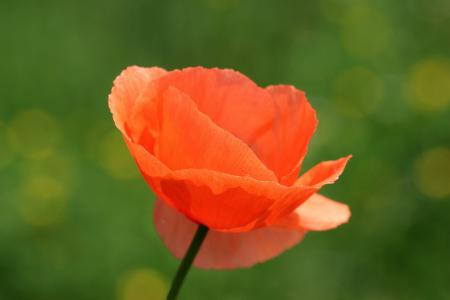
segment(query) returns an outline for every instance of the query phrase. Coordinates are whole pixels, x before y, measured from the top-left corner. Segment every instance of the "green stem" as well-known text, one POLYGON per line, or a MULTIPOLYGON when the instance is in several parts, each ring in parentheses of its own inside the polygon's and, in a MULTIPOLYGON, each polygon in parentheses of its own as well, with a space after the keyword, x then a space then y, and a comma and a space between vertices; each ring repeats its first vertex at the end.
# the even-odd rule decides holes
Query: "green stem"
POLYGON ((174 278, 169 292, 167 296, 167 300, 175 300, 177 296, 185 278, 199 250, 208 232, 208 228, 203 225, 199 225, 197 230, 185 255, 177 271, 175 278, 174 278))

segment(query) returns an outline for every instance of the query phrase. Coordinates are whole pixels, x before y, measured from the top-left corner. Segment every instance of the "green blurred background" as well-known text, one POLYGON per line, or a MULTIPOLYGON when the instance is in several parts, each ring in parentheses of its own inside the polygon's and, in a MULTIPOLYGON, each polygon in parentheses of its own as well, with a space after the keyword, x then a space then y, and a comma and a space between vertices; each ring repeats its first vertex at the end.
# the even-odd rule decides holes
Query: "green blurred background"
POLYGON ((222 272, 193 270, 182 291, 181 299, 325 299, 450 299, 450 2, 446 0, 367 1, 361 0, 279 1, 236 0, 171 1, 125 0, 92 1, 26 1, 0 0, 0 300, 102 299, 139 300, 162 299, 178 264, 156 235, 152 222, 153 195, 137 171, 113 123, 107 107, 107 97, 114 78, 128 65, 159 66, 169 69, 197 65, 235 68, 262 85, 283 83, 292 84, 306 91, 310 101, 317 110, 320 122, 306 161, 308 167, 322 160, 334 159, 350 153, 355 155, 338 184, 324 188, 324 194, 349 204, 354 212, 350 223, 330 232, 309 234, 303 243, 273 260, 249 269, 222 272))

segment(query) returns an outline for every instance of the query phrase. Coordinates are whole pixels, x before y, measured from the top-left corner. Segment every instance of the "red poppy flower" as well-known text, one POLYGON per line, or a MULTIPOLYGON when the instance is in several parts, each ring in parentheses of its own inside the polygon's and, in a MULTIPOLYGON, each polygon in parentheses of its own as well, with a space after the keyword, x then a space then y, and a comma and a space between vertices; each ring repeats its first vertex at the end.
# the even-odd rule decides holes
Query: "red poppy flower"
POLYGON ((316 113, 308 102, 304 93, 291 86, 282 85, 260 88, 245 76, 233 70, 197 67, 171 71, 155 68, 128 67, 115 81, 108 101, 116 125, 120 130, 145 180, 159 198, 155 204, 154 219, 158 233, 173 254, 179 258, 183 256, 198 224, 206 225, 210 231, 194 263, 199 268, 226 268, 247 267, 275 256, 299 242, 307 231, 330 230, 348 221, 350 212, 347 206, 317 194, 320 188, 337 180, 351 156, 320 163, 297 178, 310 141, 317 124, 316 113))

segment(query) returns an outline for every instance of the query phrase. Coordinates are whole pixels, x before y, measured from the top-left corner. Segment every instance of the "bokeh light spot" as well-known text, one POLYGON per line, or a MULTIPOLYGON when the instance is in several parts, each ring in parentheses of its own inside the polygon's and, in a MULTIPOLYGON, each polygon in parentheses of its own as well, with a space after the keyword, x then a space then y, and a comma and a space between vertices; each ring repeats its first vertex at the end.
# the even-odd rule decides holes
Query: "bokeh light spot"
POLYGON ((10 125, 8 131, 8 140, 14 150, 15 151, 27 158, 34 159, 40 159, 49 156, 52 152, 53 148, 57 143, 59 141, 60 135, 59 125, 55 119, 45 111, 35 109, 21 112, 15 116, 10 125))
POLYGON ((446 108, 450 102, 450 61, 443 59, 428 59, 418 63, 414 66, 409 78, 407 85, 407 100, 414 108, 420 111, 437 111, 446 108))
POLYGON ((367 58, 373 58, 383 53, 391 43, 392 27, 388 19, 380 12, 364 4, 352 5, 346 12, 342 20, 341 28, 340 32, 343 45, 346 50, 351 54, 358 57, 367 58))
POLYGON ((382 80, 373 72, 365 68, 360 67, 356 67, 345 71, 338 76, 333 83, 333 97, 339 109, 340 110, 354 117, 363 117, 369 114, 376 112, 379 107, 384 95, 384 85, 382 80))
POLYGON ((26 191, 28 194, 38 198, 47 199, 58 198, 63 197, 65 193, 63 184, 56 179, 44 176, 40 177, 35 177, 31 178, 26 186, 26 191))
POLYGON ((63 219, 67 202, 66 199, 66 191, 63 183, 55 178, 44 176, 35 176, 28 179, 25 183, 18 198, 18 209, 20 214, 24 221, 34 226, 43 227, 50 226, 58 223, 63 219))
POLYGON ((417 187, 425 195, 437 199, 442 199, 450 196, 450 148, 439 147, 428 150, 420 155, 415 162, 414 167, 414 177, 417 187))
POLYGON ((59 224, 64 219, 68 200, 75 187, 76 177, 76 167, 74 162, 71 157, 55 152, 50 156, 37 160, 23 161, 19 166, 19 175, 22 181, 18 192, 17 203, 19 214, 25 222, 38 227, 47 227, 59 224))
POLYGON ((120 280, 119 285, 119 300, 159 300, 165 299, 166 294, 168 289, 166 283, 159 274, 152 270, 143 268, 132 271, 127 274, 120 280))
POLYGON ((115 129, 108 132, 99 140, 98 145, 97 159, 106 171, 112 176, 117 179, 132 179, 138 177, 139 173, 138 173, 136 165, 133 160, 120 133, 115 129))
POLYGON ((25 161, 22 164, 20 169, 22 178, 29 178, 35 176, 45 176, 51 178, 55 178, 64 185, 66 190, 69 191, 73 190, 76 182, 77 168, 76 164, 72 156, 67 155, 60 152, 54 152, 52 155, 40 160, 25 161))

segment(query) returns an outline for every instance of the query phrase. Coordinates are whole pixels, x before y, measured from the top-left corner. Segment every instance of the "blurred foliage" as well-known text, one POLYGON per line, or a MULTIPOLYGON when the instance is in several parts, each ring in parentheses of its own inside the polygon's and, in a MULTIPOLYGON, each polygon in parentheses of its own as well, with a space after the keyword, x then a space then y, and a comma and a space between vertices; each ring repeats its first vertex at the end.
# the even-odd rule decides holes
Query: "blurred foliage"
POLYGON ((273 260, 250 269, 221 272, 193 270, 182 292, 182 299, 378 299, 450 299, 450 56, 450 2, 446 0, 371 1, 367 0, 273 1, 241 0, 161 1, 136 0, 63 1, 1 0, 0 7, 0 300, 103 299, 136 300, 162 299, 178 263, 167 251, 155 233, 152 223, 152 194, 138 173, 113 124, 106 100, 114 78, 127 65, 160 66, 169 69, 198 65, 235 68, 262 85, 288 83, 303 89, 318 112, 320 124, 307 158, 307 165, 353 153, 354 157, 338 184, 325 188, 324 194, 352 205, 353 216, 349 224, 330 232, 309 234, 303 243, 273 260))

